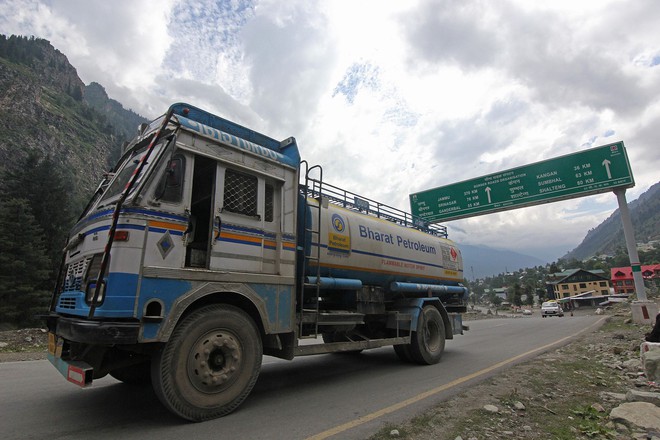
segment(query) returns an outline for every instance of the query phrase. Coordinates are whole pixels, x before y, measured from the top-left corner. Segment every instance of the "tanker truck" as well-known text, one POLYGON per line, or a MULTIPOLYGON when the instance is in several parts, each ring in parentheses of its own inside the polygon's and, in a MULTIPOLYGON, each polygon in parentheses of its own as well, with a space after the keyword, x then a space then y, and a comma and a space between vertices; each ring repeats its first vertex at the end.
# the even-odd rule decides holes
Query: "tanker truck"
POLYGON ((122 158, 101 183, 71 231, 63 254, 62 265, 46 319, 49 335, 48 359, 67 380, 83 388, 107 374, 129 385, 151 384, 161 403, 174 414, 191 421, 201 421, 229 414, 245 400, 258 379, 263 355, 291 360, 298 356, 327 353, 353 352, 388 346, 405 362, 428 365, 439 363, 446 341, 465 330, 461 317, 466 308, 467 290, 464 286, 461 252, 447 237, 446 227, 427 224, 407 213, 323 182, 323 168, 301 161, 294 137, 279 141, 188 104, 177 103, 152 123, 140 125, 137 136, 125 146, 122 158))

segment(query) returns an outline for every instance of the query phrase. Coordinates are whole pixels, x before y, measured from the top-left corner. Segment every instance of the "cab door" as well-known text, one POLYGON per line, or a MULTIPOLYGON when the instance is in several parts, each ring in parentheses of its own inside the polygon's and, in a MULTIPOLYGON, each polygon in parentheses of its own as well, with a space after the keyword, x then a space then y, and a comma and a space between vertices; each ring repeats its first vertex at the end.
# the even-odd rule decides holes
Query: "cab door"
POLYGON ((211 269, 274 274, 279 272, 279 259, 281 248, 281 225, 280 221, 281 197, 281 190, 276 181, 258 173, 243 169, 220 165, 218 169, 214 215, 212 221, 212 251, 210 265, 211 269))
POLYGON ((195 268, 210 268, 213 224, 213 213, 216 185, 217 161, 200 155, 194 155, 194 161, 192 187, 190 201, 188 226, 186 232, 186 251, 185 266, 195 268))

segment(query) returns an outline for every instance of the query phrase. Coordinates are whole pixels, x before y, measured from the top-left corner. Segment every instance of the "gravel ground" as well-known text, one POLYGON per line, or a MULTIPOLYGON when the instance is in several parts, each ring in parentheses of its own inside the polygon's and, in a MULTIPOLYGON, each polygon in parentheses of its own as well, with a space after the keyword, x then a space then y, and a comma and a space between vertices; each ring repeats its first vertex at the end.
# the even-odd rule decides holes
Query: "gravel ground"
POLYGON ((650 433, 636 426, 627 425, 610 419, 610 411, 625 401, 625 394, 630 390, 658 392, 656 385, 647 381, 642 370, 639 348, 645 334, 651 330, 651 326, 632 324, 630 305, 624 305, 605 312, 608 321, 598 330, 582 335, 571 343, 555 350, 544 353, 532 360, 517 365, 468 389, 464 392, 438 404, 430 410, 400 425, 388 424, 370 439, 455 440, 531 439, 535 440, 558 439, 572 440, 577 439, 660 439, 660 433, 650 433))
POLYGON ((47 330, 39 328, 28 328, 12 331, 4 331, 0 332, 0 362, 7 362, 46 359, 48 341, 47 330))

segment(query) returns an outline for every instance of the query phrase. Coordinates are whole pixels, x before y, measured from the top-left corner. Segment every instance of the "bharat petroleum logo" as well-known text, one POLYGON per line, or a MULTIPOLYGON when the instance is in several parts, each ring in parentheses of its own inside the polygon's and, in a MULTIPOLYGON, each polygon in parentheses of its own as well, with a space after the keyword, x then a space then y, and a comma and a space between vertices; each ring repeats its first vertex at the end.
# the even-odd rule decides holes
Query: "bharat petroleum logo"
POLYGON ((458 256, 458 254, 456 250, 452 247, 450 249, 450 253, 451 259, 452 261, 456 261, 458 256))
POLYGON ((345 224, 344 221, 341 216, 337 214, 333 214, 332 219, 331 217, 333 229, 334 228, 337 232, 344 232, 345 228, 345 224))

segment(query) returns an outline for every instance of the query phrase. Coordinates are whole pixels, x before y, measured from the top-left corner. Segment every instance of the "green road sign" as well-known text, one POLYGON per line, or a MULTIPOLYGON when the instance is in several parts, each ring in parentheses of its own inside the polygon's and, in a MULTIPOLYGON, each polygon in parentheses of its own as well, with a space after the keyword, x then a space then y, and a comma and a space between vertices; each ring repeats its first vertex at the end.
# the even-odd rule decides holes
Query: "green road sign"
POLYGON ((618 142, 531 164, 410 195, 411 210, 414 215, 429 223, 463 218, 577 197, 610 191, 616 188, 634 186, 634 181, 623 142, 618 142))

